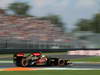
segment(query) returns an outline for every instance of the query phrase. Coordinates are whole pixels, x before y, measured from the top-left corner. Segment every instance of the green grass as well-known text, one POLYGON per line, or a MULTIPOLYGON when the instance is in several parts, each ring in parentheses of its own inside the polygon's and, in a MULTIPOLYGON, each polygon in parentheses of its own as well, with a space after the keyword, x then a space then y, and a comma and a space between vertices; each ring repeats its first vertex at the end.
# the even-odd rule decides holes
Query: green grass
POLYGON ((12 57, 13 57, 13 54, 0 54, 0 58, 12 57))
POLYGON ((48 71, 22 71, 8 72, 0 72, 0 75, 100 75, 100 71, 98 70, 86 70, 88 71, 84 70, 85 71, 80 70, 76 70, 72 71, 73 70, 68 70, 64 71, 66 70, 62 71, 58 70, 57 72, 57 70, 55 71, 51 70, 53 71, 49 70, 46 70, 48 71))
POLYGON ((72 59, 71 61, 79 61, 82 62, 80 61, 89 62, 100 62, 100 56, 95 56, 93 57, 89 57, 76 59, 72 59))

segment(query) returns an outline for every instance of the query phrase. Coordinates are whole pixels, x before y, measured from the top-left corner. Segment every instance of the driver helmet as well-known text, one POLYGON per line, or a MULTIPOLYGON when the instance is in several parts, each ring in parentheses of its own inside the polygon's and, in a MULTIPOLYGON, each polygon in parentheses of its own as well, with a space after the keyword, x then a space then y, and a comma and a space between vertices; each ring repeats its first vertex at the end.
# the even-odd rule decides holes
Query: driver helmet
POLYGON ((44 55, 40 56, 43 57, 47 57, 44 55))

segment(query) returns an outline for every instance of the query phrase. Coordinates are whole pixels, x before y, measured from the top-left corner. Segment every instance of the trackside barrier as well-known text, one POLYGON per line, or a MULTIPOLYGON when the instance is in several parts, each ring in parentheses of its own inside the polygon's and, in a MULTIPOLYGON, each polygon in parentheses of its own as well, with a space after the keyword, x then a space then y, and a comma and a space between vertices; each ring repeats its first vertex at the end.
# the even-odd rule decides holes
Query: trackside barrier
POLYGON ((74 48, 60 49, 9 49, 11 48, 7 49, 8 48, 4 49, 5 48, 1 49, 0 50, 0 54, 12 54, 20 52, 30 53, 33 52, 65 52, 69 51, 82 50, 100 50, 100 48, 74 48))

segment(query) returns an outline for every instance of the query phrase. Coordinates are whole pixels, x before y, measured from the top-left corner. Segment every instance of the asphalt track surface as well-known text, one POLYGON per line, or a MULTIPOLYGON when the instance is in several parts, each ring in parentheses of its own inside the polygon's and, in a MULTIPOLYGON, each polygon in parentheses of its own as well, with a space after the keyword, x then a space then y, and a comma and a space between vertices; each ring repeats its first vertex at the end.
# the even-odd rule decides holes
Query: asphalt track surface
MULTIPOLYGON (((70 66, 63 66, 64 69, 65 68, 87 68, 96 69, 100 69, 100 63, 91 63, 77 62, 71 62, 74 63, 70 66)), ((5 68, 13 68, 17 66, 13 64, 12 58, 0 58, 0 69, 5 68), (6 61, 10 61, 11 62, 6 62, 6 61)), ((61 58, 66 59, 74 59, 79 58, 90 57, 88 56, 74 56, 66 55, 62 54, 64 55, 48 55, 48 56, 61 58)), ((58 66, 53 66, 51 67, 51 66, 48 68, 63 68, 58 66)), ((41 67, 38 68, 47 68, 43 66, 41 67)), ((32 68, 36 68, 38 67, 33 67, 32 65, 32 68)))

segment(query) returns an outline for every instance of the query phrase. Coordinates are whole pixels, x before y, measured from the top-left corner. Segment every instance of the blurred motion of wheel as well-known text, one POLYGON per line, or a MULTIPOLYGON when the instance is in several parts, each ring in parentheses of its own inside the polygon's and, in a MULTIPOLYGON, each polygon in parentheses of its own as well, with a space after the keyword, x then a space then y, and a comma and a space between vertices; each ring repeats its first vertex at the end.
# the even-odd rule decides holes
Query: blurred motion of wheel
POLYGON ((21 65, 22 67, 26 67, 29 66, 29 62, 30 61, 26 60, 26 58, 22 58, 21 65))
POLYGON ((64 66, 65 65, 65 61, 61 59, 59 59, 58 62, 58 66, 64 66))
POLYGON ((58 58, 49 58, 48 61, 48 65, 51 66, 57 66, 58 64, 58 58))
POLYGON ((15 55, 13 56, 13 60, 14 64, 18 67, 21 67, 21 62, 23 57, 18 57, 15 55))

